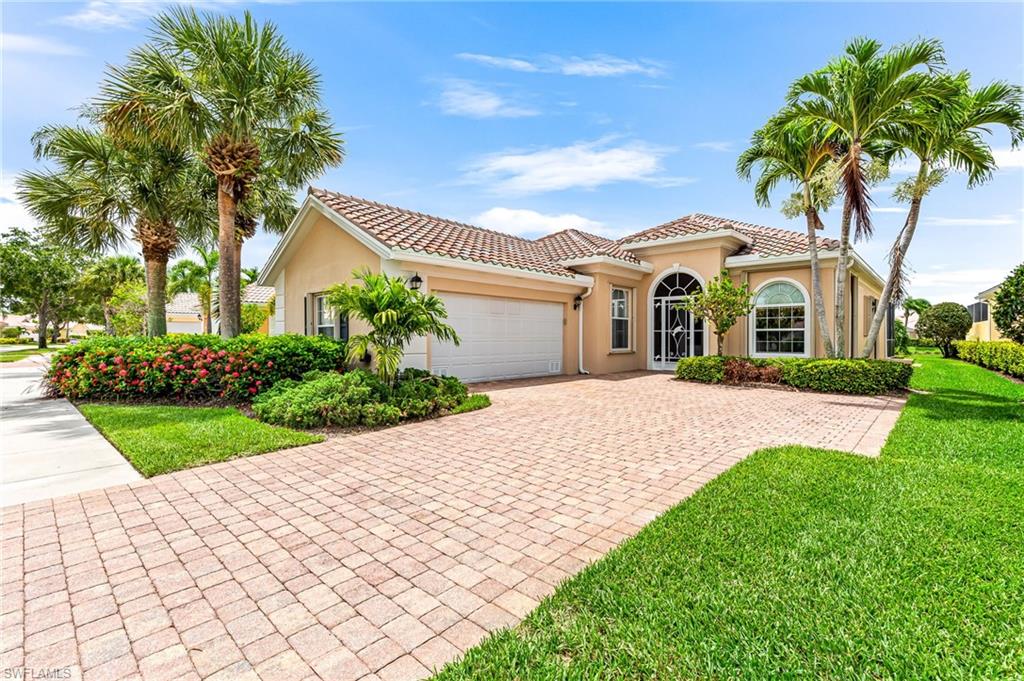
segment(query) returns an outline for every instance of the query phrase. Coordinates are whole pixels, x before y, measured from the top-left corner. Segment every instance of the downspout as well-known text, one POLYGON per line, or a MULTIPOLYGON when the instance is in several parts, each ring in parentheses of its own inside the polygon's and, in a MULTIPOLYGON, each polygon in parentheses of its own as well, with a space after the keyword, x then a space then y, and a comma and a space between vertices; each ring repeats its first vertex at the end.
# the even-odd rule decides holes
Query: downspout
POLYGON ((578 322, 578 373, 582 375, 589 375, 590 372, 584 368, 583 359, 584 344, 583 339, 583 301, 592 294, 593 286, 587 288, 586 293, 579 297, 578 322))

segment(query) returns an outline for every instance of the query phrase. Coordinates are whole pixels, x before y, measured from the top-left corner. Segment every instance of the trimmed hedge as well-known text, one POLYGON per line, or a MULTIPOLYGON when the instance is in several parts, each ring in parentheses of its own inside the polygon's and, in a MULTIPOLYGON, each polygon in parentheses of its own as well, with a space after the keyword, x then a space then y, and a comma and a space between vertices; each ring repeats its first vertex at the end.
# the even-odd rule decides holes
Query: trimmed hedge
POLYGON ((435 376, 423 370, 407 369, 399 374, 393 387, 386 386, 374 373, 361 369, 344 372, 309 372, 301 381, 285 380, 257 396, 251 405, 257 418, 268 423, 296 428, 375 426, 391 425, 405 419, 426 418, 455 410, 467 401, 467 388, 457 378, 435 376))
POLYGON ((708 383, 755 384, 771 383, 788 385, 798 389, 825 392, 872 395, 895 391, 908 387, 913 368, 909 363, 885 360, 851 359, 756 358, 720 356, 687 357, 679 360, 676 369, 676 378, 708 383))
POLYGON ((256 334, 227 339, 212 335, 176 335, 155 338, 102 336, 93 338, 55 353, 47 377, 50 392, 55 395, 76 399, 203 399, 218 398, 236 401, 248 400, 282 380, 299 378, 311 370, 332 371, 344 365, 344 344, 324 337, 288 334, 270 337, 256 334))
POLYGON ((997 341, 976 341, 958 341, 954 344, 960 359, 987 368, 1003 372, 1024 380, 1024 346, 1009 340, 997 341))

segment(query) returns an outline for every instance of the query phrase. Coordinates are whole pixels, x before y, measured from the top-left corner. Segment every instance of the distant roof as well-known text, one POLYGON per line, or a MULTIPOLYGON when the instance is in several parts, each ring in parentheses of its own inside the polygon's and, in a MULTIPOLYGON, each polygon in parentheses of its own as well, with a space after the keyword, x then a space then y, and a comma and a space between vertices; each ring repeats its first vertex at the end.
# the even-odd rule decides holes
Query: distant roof
MULTIPOLYGON (((634 264, 641 262, 628 247, 669 238, 731 230, 750 240, 731 255, 753 255, 767 257, 807 253, 807 236, 800 232, 758 225, 702 214, 692 214, 616 240, 575 229, 567 229, 535 239, 529 239, 357 197, 312 187, 309 194, 387 247, 564 276, 574 276, 570 261, 599 256, 634 264)), ((818 249, 838 250, 839 241, 818 237, 818 249)), ((524 231, 530 231, 530 225, 523 224, 524 231)))
MULTIPOLYGON (((166 305, 166 314, 201 314, 202 312, 198 294, 189 292, 175 294, 166 305)), ((259 305, 269 303, 275 296, 275 287, 252 285, 243 288, 241 302, 245 304, 255 304, 259 305)))
POLYGON ((976 299, 980 301, 996 293, 1003 283, 1000 283, 982 291, 977 294, 976 299))

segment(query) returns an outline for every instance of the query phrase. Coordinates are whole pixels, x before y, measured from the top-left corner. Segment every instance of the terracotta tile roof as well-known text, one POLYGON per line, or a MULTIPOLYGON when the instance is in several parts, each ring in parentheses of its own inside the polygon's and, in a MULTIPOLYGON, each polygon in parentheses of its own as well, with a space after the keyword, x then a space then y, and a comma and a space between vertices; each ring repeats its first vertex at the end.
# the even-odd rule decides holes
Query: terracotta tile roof
POLYGON ((255 304, 259 305, 268 303, 275 298, 275 288, 271 286, 260 286, 252 284, 247 286, 243 289, 241 302, 244 304, 255 304))
MULTIPOLYGON (((794 255, 806 252, 806 236, 799 232, 767 227, 701 214, 693 214, 625 237, 617 241, 575 229, 564 230, 532 240, 360 198, 311 187, 309 193, 329 208, 353 223, 387 247, 569 277, 576 273, 559 262, 592 256, 606 256, 635 264, 641 262, 634 254, 622 247, 659 239, 731 229, 746 235, 752 242, 732 255, 754 254, 763 256, 794 255)), ((838 249, 837 240, 819 238, 819 249, 838 249)))

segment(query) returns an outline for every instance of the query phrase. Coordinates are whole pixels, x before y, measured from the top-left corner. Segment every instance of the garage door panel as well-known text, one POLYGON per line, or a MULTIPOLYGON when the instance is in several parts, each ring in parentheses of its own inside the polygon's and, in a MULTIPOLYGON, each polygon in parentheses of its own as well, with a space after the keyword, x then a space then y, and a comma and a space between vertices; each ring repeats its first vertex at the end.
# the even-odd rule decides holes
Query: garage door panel
POLYGON ((466 381, 477 381, 561 373, 563 318, 562 304, 459 294, 439 293, 448 310, 448 322, 459 333, 462 343, 457 347, 450 343, 433 342, 431 354, 433 372, 457 376, 466 381))

